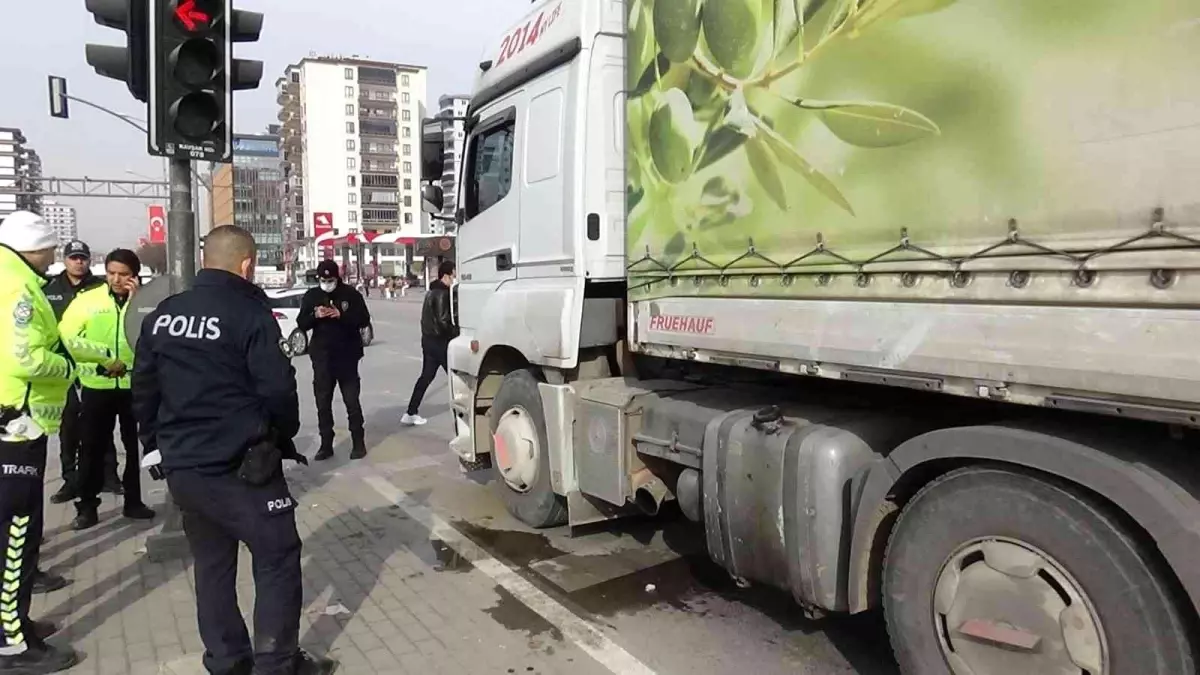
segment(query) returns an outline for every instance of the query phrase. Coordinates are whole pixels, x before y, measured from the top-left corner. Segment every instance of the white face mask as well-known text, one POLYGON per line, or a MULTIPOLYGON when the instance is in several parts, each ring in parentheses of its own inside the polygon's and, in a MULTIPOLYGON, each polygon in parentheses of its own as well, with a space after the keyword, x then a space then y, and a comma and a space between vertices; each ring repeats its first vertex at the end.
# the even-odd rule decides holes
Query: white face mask
POLYGON ((337 285, 337 281, 321 281, 319 284, 320 288, 325 292, 331 292, 336 289, 337 285))

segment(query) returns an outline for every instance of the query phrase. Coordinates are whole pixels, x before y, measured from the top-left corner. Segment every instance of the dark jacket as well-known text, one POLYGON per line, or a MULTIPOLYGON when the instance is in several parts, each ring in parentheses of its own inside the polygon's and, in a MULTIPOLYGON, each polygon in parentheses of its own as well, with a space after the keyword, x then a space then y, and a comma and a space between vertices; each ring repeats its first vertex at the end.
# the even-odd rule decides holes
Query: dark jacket
POLYGON ((295 370, 282 348, 281 332, 261 288, 225 271, 205 269, 197 275, 193 289, 167 298, 144 320, 138 341, 132 381, 135 414, 144 447, 161 451, 164 471, 191 469, 220 474, 237 468, 246 450, 271 430, 281 442, 293 438, 301 427, 295 370))
POLYGON ((308 351, 312 359, 339 357, 359 359, 363 356, 361 330, 370 324, 371 317, 362 294, 349 285, 340 282, 332 292, 327 293, 318 287, 312 288, 304 295, 297 318, 297 326, 304 331, 312 331, 308 351), (339 318, 318 319, 315 313, 317 306, 334 306, 342 313, 339 318))
POLYGON ((65 271, 52 278, 42 289, 50 303, 54 311, 56 319, 60 321, 68 306, 78 294, 105 283, 105 278, 88 273, 78 285, 72 285, 69 275, 65 271))
POLYGON ((447 342, 453 340, 458 334, 458 329, 453 320, 451 310, 451 289, 439 279, 432 282, 424 300, 421 317, 421 325, 422 337, 447 342))

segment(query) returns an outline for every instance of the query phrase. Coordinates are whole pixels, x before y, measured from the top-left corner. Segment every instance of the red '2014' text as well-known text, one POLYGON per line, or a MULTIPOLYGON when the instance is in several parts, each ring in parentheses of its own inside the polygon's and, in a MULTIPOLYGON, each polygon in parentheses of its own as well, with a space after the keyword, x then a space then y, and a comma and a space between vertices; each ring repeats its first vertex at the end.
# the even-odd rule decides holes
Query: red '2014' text
POLYGON ((520 53, 525 49, 537 43, 540 38, 561 15, 562 7, 561 3, 550 10, 544 10, 537 17, 505 37, 502 43, 499 56, 495 65, 498 66, 520 53))

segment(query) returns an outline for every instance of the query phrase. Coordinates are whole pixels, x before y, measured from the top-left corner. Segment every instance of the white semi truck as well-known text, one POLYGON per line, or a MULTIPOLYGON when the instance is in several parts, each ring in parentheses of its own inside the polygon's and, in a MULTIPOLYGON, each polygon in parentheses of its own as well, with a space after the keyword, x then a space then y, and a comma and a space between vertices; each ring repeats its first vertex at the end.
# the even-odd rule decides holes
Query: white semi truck
MULTIPOLYGON (((466 126, 465 162, 457 201, 459 337, 449 346, 450 389, 457 432, 451 447, 465 465, 491 469, 510 512, 533 527, 591 523, 659 509, 668 500, 703 527, 710 556, 737 578, 781 588, 810 613, 884 611, 897 660, 906 675, 1184 675, 1197 672, 1200 536, 1200 0, 544 0, 499 38, 482 60, 466 126)), ((427 179, 441 178, 435 151, 427 179)))

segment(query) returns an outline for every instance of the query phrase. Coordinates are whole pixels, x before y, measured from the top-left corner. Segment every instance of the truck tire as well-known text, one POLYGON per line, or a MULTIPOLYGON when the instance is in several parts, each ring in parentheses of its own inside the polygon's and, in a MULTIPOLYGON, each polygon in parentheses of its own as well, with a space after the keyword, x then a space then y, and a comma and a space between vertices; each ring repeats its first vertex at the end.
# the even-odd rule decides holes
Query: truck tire
POLYGON ((492 464, 495 477, 494 484, 509 512, 523 523, 535 528, 554 527, 567 521, 567 507, 564 499, 553 491, 550 474, 548 439, 537 379, 531 370, 516 370, 505 376, 494 399, 489 415, 493 442, 492 464))
POLYGON ((1189 642, 1188 621, 1172 599, 1172 584, 1156 559, 1097 501, 1057 483, 1014 471, 976 466, 952 472, 923 488, 903 510, 889 541, 883 571, 883 605, 894 652, 904 675, 997 675, 1071 672, 1092 675, 1171 675, 1196 672, 1195 646, 1189 642))

